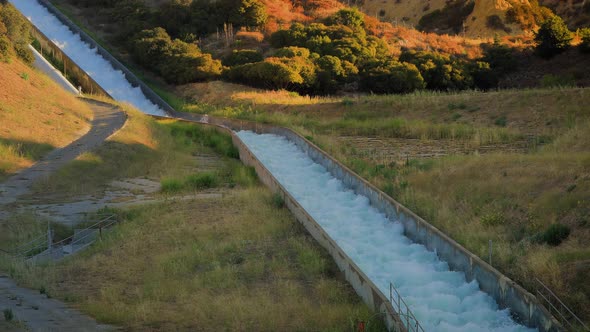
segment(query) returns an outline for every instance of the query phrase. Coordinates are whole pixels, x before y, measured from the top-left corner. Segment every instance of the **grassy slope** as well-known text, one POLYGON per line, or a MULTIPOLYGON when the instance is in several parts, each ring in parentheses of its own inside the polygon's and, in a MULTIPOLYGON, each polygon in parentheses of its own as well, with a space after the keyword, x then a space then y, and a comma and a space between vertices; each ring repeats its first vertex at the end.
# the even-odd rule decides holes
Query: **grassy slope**
MULTIPOLYGON (((233 189, 220 200, 174 201, 134 209, 127 213, 125 222, 89 251, 63 264, 33 271, 27 280, 32 287, 45 287, 52 295, 72 301, 83 310, 100 320, 122 326, 128 330, 269 331, 339 331, 352 330, 355 320, 368 320, 372 314, 342 279, 336 277, 338 269, 328 256, 301 228, 285 209, 275 207, 269 191, 261 186, 248 189, 233 189)), ((374 332, 383 328, 377 328, 373 320, 374 332)))
POLYGON ((0 180, 21 169, 31 165, 45 154, 55 148, 64 146, 81 135, 89 129, 89 122, 92 117, 92 112, 88 106, 74 96, 66 92, 44 75, 31 68, 15 58, 9 63, 0 62, 0 180))
MULTIPOLYGON (((60 264, 39 267, 2 265, 19 281, 31 287, 48 290, 52 295, 70 302, 101 321, 116 324, 130 330, 301 330, 341 331, 351 329, 356 320, 368 320, 373 315, 341 277, 331 259, 277 202, 267 189, 263 187, 234 159, 223 157, 226 167, 219 172, 225 186, 223 199, 169 201, 135 208, 120 213, 125 221, 93 248, 60 264), (238 185, 231 189, 225 184, 229 181, 238 185)), ((158 178, 181 177, 192 154, 199 151, 216 152, 223 156, 234 155, 228 140, 195 126, 168 121, 158 122, 129 109, 130 117, 125 127, 100 148, 79 158, 46 182, 42 190, 51 190, 57 195, 91 193, 110 180, 120 177, 146 175, 158 178)), ((31 221, 27 227, 7 227, 8 241, 15 242, 23 232, 39 231, 39 225, 31 221)), ((373 331, 381 331, 383 327, 373 320, 373 331)))

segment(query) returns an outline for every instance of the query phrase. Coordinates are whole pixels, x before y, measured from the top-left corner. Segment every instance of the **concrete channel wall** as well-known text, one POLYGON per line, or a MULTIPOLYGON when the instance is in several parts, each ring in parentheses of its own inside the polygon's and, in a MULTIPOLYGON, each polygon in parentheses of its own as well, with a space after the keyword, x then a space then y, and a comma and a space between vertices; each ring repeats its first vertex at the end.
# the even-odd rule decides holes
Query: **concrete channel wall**
POLYGON ((356 291, 371 308, 384 314, 387 325, 392 331, 406 331, 387 297, 380 291, 318 224, 294 199, 252 153, 232 130, 250 130, 260 133, 271 133, 286 137, 300 147, 317 163, 327 168, 333 175, 358 194, 368 197, 372 205, 387 216, 391 220, 398 220, 403 223, 406 235, 412 240, 425 246, 447 262, 452 270, 464 272, 468 281, 477 280, 482 290, 492 296, 502 308, 509 308, 518 321, 528 326, 537 328, 541 331, 560 331, 564 329, 539 302, 535 296, 530 293, 433 226, 362 178, 300 135, 289 129, 244 121, 211 117, 177 112, 108 52, 46 0, 37 0, 73 31, 80 34, 83 40, 99 50, 100 54, 116 68, 123 71, 127 79, 133 84, 140 87, 147 98, 167 112, 170 116, 183 120, 208 124, 231 134, 233 142, 240 152, 240 158, 246 165, 253 166, 263 183, 283 197, 288 208, 322 246, 328 250, 337 264, 356 291))
POLYGON ((82 88, 82 92, 94 95, 102 95, 111 98, 107 91, 105 90, 81 68, 52 41, 33 25, 32 26, 31 34, 39 43, 42 57, 48 55, 62 63, 63 68, 56 68, 66 75, 63 75, 70 78, 79 86, 75 86, 76 90, 80 85, 82 88))

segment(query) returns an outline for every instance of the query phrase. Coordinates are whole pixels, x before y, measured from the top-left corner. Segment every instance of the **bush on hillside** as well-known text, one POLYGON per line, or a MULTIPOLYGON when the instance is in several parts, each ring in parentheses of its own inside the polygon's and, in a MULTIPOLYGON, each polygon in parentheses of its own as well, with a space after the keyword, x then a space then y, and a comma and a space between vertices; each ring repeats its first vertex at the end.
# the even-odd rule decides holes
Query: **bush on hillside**
POLYGON ((514 50, 511 48, 498 42, 494 42, 493 44, 482 44, 483 52, 484 54, 482 58, 482 61, 489 63, 490 67, 500 76, 516 70, 518 67, 518 62, 514 54, 514 50))
POLYGON ((14 49, 16 54, 27 63, 32 63, 34 59, 32 52, 28 49, 28 45, 33 41, 30 32, 30 24, 18 11, 12 4, 0 2, 0 56, 6 60, 10 57, 11 49, 14 49))
POLYGON ((468 65, 468 70, 473 79, 473 83, 475 88, 486 91, 492 89, 497 88, 499 81, 498 74, 493 70, 491 68, 489 63, 481 61, 474 62, 470 62, 468 65))
POLYGON ((264 61, 241 65, 233 67, 225 72, 225 76, 231 81, 248 84, 260 87, 274 89, 288 89, 304 82, 303 77, 294 70, 285 64, 271 59, 267 59, 264 61))
POLYGON ((527 3, 512 1, 511 6, 506 13, 506 22, 517 24, 524 30, 531 30, 542 22, 548 19, 554 15, 552 11, 549 8, 539 5, 538 1, 531 1, 527 3))
POLYGON ((473 80, 469 72, 466 67, 466 62, 444 54, 424 51, 404 51, 398 61, 412 63, 417 67, 421 74, 426 84, 426 88, 431 90, 444 91, 458 90, 467 89, 473 87, 473 80))
POLYGON ((563 242, 568 237, 570 233, 570 229, 567 225, 559 224, 553 224, 543 233, 541 237, 542 241, 552 246, 557 246, 563 242))
POLYGON ((537 53, 542 57, 549 58, 561 53, 570 47, 573 36, 562 19, 558 16, 553 16, 542 23, 535 36, 535 40, 537 44, 536 49, 537 53))
POLYGON ((416 66, 413 64, 390 60, 386 61, 376 61, 369 64, 360 72, 360 85, 362 90, 370 91, 376 93, 408 93, 425 88, 424 80, 416 66))
POLYGON ((327 55, 320 58, 316 61, 317 69, 316 85, 315 88, 316 92, 327 94, 336 92, 345 83, 353 81, 357 79, 358 69, 351 63, 347 61, 341 61, 338 57, 327 55))
POLYGON ((233 50, 231 54, 223 59, 223 65, 228 66, 232 66, 241 65, 249 63, 259 62, 263 60, 263 55, 259 51, 251 49, 245 49, 241 50, 233 50))
POLYGON ((364 25, 364 14, 360 12, 357 8, 346 8, 340 10, 333 15, 326 19, 329 25, 342 25, 347 26, 353 29, 361 29, 364 25))
POLYGON ((134 55, 138 62, 146 67, 159 73, 167 82, 175 84, 182 84, 215 78, 221 74, 222 68, 219 60, 214 60, 210 54, 203 54, 196 45, 184 42, 178 39, 172 40, 163 28, 158 27, 154 29, 146 30, 141 31, 134 39, 132 48, 134 55))

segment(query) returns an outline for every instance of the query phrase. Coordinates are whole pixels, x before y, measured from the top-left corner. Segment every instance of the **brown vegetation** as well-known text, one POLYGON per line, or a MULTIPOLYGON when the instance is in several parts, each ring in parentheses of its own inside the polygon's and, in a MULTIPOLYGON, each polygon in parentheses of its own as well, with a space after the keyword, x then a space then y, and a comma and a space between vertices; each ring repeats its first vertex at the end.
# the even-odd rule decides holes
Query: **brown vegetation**
POLYGON ((70 93, 65 91, 47 77, 33 69, 17 58, 13 58, 9 63, 0 62, 0 125, 0 179, 32 164, 52 149, 66 145, 89 129, 89 122, 92 118, 92 112, 88 106, 70 93))

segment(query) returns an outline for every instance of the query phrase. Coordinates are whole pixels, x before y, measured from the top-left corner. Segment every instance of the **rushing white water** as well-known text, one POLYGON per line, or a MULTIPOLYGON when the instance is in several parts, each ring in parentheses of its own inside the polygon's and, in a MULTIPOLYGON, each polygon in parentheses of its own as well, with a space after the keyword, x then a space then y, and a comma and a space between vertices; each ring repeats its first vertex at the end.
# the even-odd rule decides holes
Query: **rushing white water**
POLYGON ((128 102, 143 112, 148 114, 161 115, 163 116, 167 114, 157 106, 147 99, 139 87, 133 87, 125 78, 124 74, 119 70, 114 69, 110 63, 98 54, 97 50, 82 41, 79 35, 72 32, 44 7, 35 0, 10 0, 11 3, 19 10, 38 28, 84 70, 117 101, 128 102))
POLYGON ((257 157, 302 206, 326 231, 385 294, 389 294, 389 282, 394 284, 426 331, 534 331, 516 323, 510 318, 508 310, 499 310, 495 301, 488 295, 480 290, 476 281, 467 282, 463 273, 450 271, 447 264, 423 246, 412 242, 403 235, 403 226, 398 222, 392 222, 369 204, 368 198, 356 194, 344 186, 342 182, 334 177, 322 166, 314 162, 293 143, 283 137, 269 134, 258 135, 249 131, 240 131, 238 135, 257 157))

